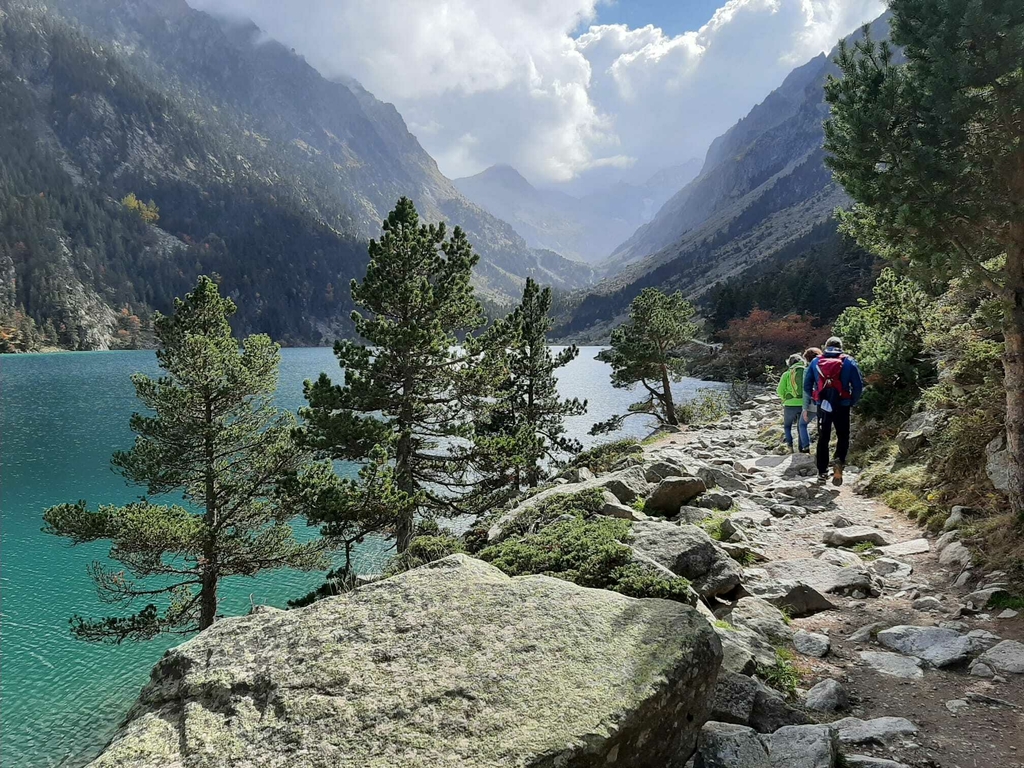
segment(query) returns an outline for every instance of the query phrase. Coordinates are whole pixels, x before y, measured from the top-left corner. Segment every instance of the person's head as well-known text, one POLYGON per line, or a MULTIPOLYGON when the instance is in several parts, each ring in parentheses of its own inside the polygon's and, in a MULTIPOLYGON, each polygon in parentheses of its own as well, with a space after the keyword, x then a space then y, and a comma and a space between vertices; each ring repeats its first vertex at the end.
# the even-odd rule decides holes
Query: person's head
POLYGON ((834 349, 842 351, 843 347, 843 343, 841 338, 837 336, 831 336, 826 342, 826 349, 834 349))
POLYGON ((792 366, 803 361, 802 357, 798 352, 789 356, 787 360, 787 366, 792 366))
POLYGON ((811 362, 822 354, 822 350, 817 347, 808 347, 803 354, 804 359, 808 362, 811 362))

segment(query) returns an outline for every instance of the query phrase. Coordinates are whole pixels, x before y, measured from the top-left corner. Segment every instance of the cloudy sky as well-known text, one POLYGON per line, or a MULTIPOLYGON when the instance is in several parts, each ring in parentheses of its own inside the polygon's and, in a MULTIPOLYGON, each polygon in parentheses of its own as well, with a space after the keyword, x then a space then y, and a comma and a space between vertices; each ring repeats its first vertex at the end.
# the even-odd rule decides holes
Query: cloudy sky
POLYGON ((227 15, 249 17, 273 37, 296 49, 326 76, 353 76, 380 99, 395 103, 416 136, 449 177, 471 175, 494 163, 511 163, 534 182, 543 185, 617 176, 639 179, 664 167, 703 155, 709 143, 779 84, 791 68, 832 47, 839 38, 882 13, 883 0, 290 0, 188 0, 197 7, 227 15))

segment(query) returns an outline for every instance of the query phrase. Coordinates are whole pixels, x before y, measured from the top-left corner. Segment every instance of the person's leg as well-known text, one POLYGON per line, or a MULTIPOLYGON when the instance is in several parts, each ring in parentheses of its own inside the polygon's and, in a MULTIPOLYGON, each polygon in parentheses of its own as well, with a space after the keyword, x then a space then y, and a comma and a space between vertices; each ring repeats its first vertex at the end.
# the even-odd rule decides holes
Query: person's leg
POLYGON ((834 415, 833 420, 837 437, 837 446, 835 456, 837 462, 842 465, 845 465, 848 453, 850 438, 850 430, 851 408, 848 406, 837 406, 834 415))
POLYGON ((819 476, 826 475, 829 465, 829 446, 831 435, 832 417, 832 413, 822 411, 819 406, 819 427, 818 440, 816 454, 816 464, 819 476))
POLYGON ((784 406, 784 438, 787 445, 791 450, 793 447, 793 441, 792 428, 795 420, 799 417, 800 409, 793 406, 784 406))
POLYGON ((810 437, 808 428, 808 424, 803 417, 802 408, 798 411, 797 419, 800 449, 801 451, 805 451, 809 450, 810 442, 810 437))

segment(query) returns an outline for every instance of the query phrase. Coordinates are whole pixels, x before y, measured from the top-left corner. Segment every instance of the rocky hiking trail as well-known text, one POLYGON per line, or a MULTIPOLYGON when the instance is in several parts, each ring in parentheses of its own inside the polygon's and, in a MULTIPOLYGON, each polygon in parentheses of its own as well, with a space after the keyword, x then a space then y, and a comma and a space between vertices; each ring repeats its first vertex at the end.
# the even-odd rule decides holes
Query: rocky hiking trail
POLYGON ((840 488, 818 482, 809 456, 773 454, 781 417, 774 397, 760 397, 716 424, 679 430, 641 446, 607 447, 585 459, 602 472, 578 464, 563 471, 552 485, 481 522, 465 536, 478 556, 458 553, 294 611, 259 607, 250 615, 224 619, 165 655, 96 768, 295 765, 340 768, 571 768, 1023 768, 1024 760, 1024 616, 986 607, 1007 588, 1004 574, 983 571, 959 539, 956 511, 941 537, 927 536, 909 520, 855 492, 857 472, 840 488))
MULTIPOLYGON (((1005 574, 972 568, 970 552, 958 542, 955 526, 939 537, 929 537, 909 519, 856 492, 857 470, 849 468, 842 488, 817 482, 811 455, 773 456, 757 438, 780 418, 773 398, 761 397, 729 422, 669 435, 646 448, 646 459, 695 457, 718 469, 720 483, 734 499, 734 508, 721 527, 725 548, 748 553, 743 578, 744 590, 780 606, 794 603, 792 614, 781 627, 761 605, 746 606, 750 598, 717 607, 715 614, 734 626, 761 628, 761 636, 793 650, 792 663, 801 675, 793 707, 804 707, 818 722, 833 722, 847 766, 964 768, 1021 768, 1024 758, 1024 613, 985 609, 990 598, 1006 587, 1005 574), (816 595, 788 600, 799 583, 812 587, 816 595)), ((705 726, 696 765, 752 768, 761 764, 759 755, 734 750, 751 735, 713 722, 705 726)), ((728 679, 730 631, 720 620, 717 630, 727 649, 719 684, 728 679)), ((772 754, 764 764, 829 766, 826 749, 816 762, 783 761, 772 754)), ((729 709, 719 700, 716 710, 729 709)))

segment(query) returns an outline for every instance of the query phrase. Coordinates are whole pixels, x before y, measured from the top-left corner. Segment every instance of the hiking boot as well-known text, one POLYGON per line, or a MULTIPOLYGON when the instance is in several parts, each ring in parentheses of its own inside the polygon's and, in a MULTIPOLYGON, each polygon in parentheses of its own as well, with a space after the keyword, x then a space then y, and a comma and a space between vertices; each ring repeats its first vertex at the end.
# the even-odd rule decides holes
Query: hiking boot
POLYGON ((824 473, 819 473, 817 476, 817 481, 820 483, 824 484, 827 480, 827 473, 822 472, 824 473))
POLYGON ((837 487, 843 485, 843 466, 840 462, 836 462, 833 471, 832 484, 837 487))
POLYGON ((799 452, 803 454, 810 454, 810 448, 808 447, 804 447, 806 448, 801 448, 800 447, 799 452))

